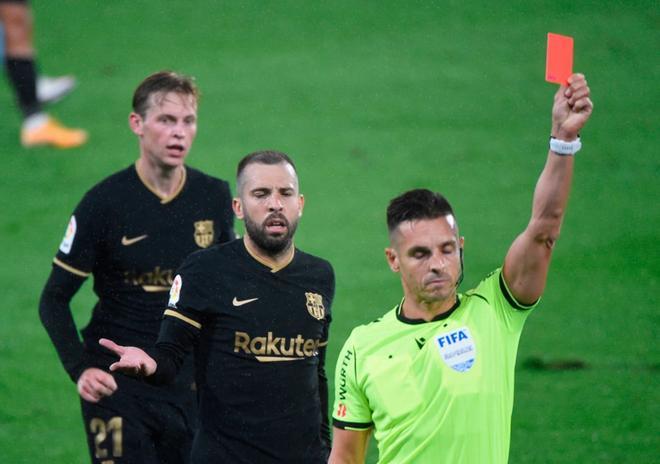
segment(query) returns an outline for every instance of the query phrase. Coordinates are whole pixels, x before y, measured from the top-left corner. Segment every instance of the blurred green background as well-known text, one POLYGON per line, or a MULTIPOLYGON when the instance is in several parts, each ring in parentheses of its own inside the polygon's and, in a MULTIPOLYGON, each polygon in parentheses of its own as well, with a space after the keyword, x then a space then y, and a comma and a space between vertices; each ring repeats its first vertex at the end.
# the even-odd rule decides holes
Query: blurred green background
MULTIPOLYGON (((408 188, 426 187, 443 192, 453 202, 466 242, 464 291, 501 263, 508 246, 529 220, 533 187, 546 157, 554 85, 543 82, 547 31, 575 36, 575 69, 587 74, 596 108, 582 135, 584 149, 578 154, 574 187, 542 304, 528 322, 520 345, 510 463, 660 462, 658 308, 660 265, 660 167, 657 144, 659 89, 660 8, 657 1, 514 1, 501 3, 449 1, 236 1, 113 0, 109 1, 33 1, 40 66, 45 74, 75 73, 80 83, 75 93, 49 110, 67 124, 86 128, 92 136, 86 147, 70 151, 44 149, 23 150, 18 141, 20 118, 8 85, 0 85, 0 151, 4 165, 0 178, 0 232, 3 305, 0 327, 0 463, 88 463, 76 389, 63 371, 37 315, 38 299, 70 214, 86 190, 107 175, 132 163, 138 154, 136 139, 126 126, 132 91, 145 75, 166 67, 195 76, 202 90, 199 131, 189 164, 232 181, 236 162, 248 152, 271 147, 291 154, 296 161, 307 203, 296 245, 333 262, 338 277, 327 369, 333 379, 336 355, 352 326, 372 320, 398 302, 401 292, 398 277, 388 270, 382 253, 386 243, 384 212, 389 199, 408 188), (582 370, 553 369, 562 360, 580 360, 588 365, 582 370)), ((95 298, 88 282, 73 304, 80 325, 87 321, 95 298)), ((373 445, 368 462, 377 462, 373 445)))

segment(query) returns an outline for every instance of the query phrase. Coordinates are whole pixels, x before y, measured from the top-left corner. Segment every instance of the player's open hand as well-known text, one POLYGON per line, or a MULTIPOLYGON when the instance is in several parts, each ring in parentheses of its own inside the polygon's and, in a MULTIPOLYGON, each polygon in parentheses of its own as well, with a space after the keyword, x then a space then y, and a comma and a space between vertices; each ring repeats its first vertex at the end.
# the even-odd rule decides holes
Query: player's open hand
POLYGON ((112 375, 98 368, 88 368, 81 374, 77 382, 77 388, 80 396, 86 401, 94 403, 100 401, 103 397, 112 395, 117 390, 117 385, 112 375))
POLYGON ((116 354, 120 359, 109 367, 110 371, 119 371, 131 375, 147 376, 151 375, 156 371, 157 365, 154 359, 141 349, 136 347, 121 346, 108 339, 103 338, 99 340, 99 344, 116 354))
POLYGON ((583 74, 572 74, 568 80, 569 86, 561 86, 555 95, 552 113, 553 124, 552 131, 552 136, 562 140, 571 141, 576 139, 579 132, 591 115, 593 108, 593 104, 590 98, 590 90, 583 74))

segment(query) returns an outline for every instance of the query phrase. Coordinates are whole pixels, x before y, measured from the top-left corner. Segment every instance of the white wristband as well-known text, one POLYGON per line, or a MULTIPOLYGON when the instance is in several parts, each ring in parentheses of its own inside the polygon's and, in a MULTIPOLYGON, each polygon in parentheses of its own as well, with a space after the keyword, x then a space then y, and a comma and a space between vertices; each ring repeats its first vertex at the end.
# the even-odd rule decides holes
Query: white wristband
POLYGON ((581 148, 582 145, 579 135, 576 140, 569 142, 555 138, 556 137, 550 137, 550 150, 556 154, 561 155, 573 155, 578 152, 581 148))

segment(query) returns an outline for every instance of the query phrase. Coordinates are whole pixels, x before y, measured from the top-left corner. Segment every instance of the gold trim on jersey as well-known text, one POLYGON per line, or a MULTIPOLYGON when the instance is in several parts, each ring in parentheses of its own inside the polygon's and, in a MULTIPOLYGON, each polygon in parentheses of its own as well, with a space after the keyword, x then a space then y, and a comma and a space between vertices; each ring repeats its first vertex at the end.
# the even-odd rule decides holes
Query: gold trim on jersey
POLYGON ((142 289, 146 292, 162 292, 169 291, 171 287, 169 286, 148 285, 142 285, 142 289))
POLYGON ((166 204, 170 202, 179 195, 183 188, 185 184, 187 176, 187 171, 185 167, 181 166, 182 170, 183 168, 181 179, 176 189, 172 194, 168 196, 164 196, 152 185, 148 181, 140 171, 137 160, 135 164, 135 169, 139 178, 146 188, 159 198, 161 200, 161 204, 166 204))
POLYGON ((321 347, 327 346, 328 345, 328 341, 326 340, 327 341, 319 342, 318 346, 321 347))
POLYGON ((187 317, 176 311, 169 309, 168 309, 164 311, 164 315, 174 317, 179 319, 193 326, 198 329, 202 329, 202 325, 194 320, 187 317))
POLYGON ((284 263, 278 266, 271 261, 258 256, 253 250, 251 250, 244 237, 243 239, 243 243, 247 252, 257 261, 262 264, 270 268, 271 272, 275 273, 283 269, 291 263, 295 255, 295 246, 292 245, 290 249, 289 256, 286 257, 284 263))
POLYGON ((85 272, 77 269, 61 261, 56 257, 53 259, 53 263, 66 270, 71 273, 72 273, 81 277, 87 277, 92 273, 88 272, 85 272))
POLYGON ((259 356, 255 356, 255 360, 256 359, 260 362, 270 362, 291 361, 299 361, 304 359, 306 358, 296 357, 279 357, 259 356))

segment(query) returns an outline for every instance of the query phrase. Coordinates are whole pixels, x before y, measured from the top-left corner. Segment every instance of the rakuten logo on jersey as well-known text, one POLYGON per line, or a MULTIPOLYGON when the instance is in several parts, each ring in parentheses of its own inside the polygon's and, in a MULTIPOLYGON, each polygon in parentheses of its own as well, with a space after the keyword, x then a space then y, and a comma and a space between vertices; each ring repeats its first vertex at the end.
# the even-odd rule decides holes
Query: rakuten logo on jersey
POLYGON ((141 286, 145 292, 161 292, 170 291, 173 281, 174 269, 161 269, 160 266, 157 266, 151 271, 140 273, 134 270, 129 270, 124 272, 124 283, 128 285, 141 286))
POLYGON ((261 362, 289 361, 300 360, 318 355, 318 348, 324 344, 318 339, 304 339, 300 333, 295 338, 275 337, 270 330, 266 336, 251 337, 248 333, 237 331, 235 335, 234 353, 241 352, 254 355, 257 360, 261 362))

